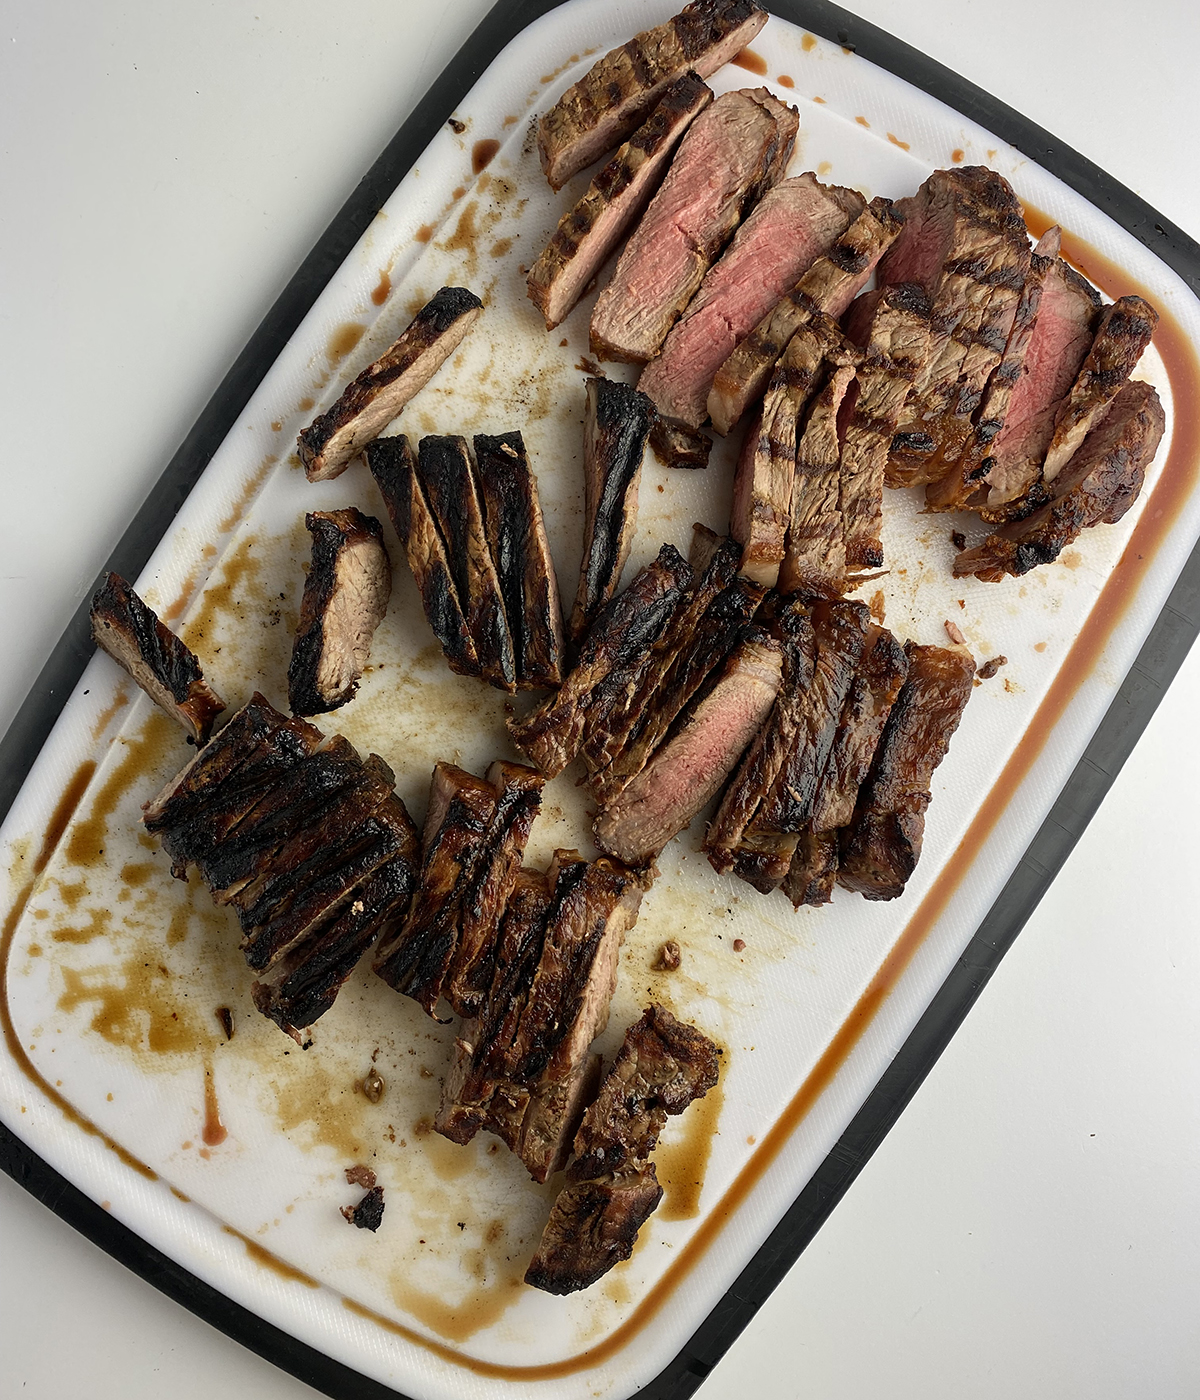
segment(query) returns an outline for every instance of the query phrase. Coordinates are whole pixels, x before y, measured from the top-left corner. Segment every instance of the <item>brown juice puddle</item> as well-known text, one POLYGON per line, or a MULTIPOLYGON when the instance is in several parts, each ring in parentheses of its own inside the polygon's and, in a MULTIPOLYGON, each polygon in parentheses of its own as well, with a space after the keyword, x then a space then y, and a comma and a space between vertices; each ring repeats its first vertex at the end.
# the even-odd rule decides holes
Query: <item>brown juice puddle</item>
POLYGON ((665 1192, 657 1216, 666 1221, 677 1221, 695 1218, 699 1213, 700 1196, 724 1099, 723 1082, 719 1082, 701 1099, 689 1106, 682 1117, 683 1133, 676 1141, 660 1145, 654 1156, 656 1174, 665 1192))
POLYGON ((380 271, 378 285, 371 291, 371 301, 377 306, 382 306, 390 294, 392 285, 389 272, 386 268, 380 271))
POLYGON ((475 142, 472 151, 472 170, 478 176, 491 162, 500 149, 500 142, 493 138, 486 138, 475 142))
POLYGON ((765 59, 751 48, 747 47, 741 51, 731 60, 733 64, 757 75, 765 75, 769 69, 765 59))
POLYGON ((260 1266, 288 1281, 299 1283, 311 1289, 320 1289, 320 1282, 304 1272, 290 1266, 266 1249, 230 1226, 223 1225, 224 1232, 241 1241, 250 1259, 260 1266))
POLYGON ((363 324, 352 322, 343 323, 330 337, 327 346, 327 357, 333 364, 338 362, 354 350, 366 329, 363 324))
POLYGON ((205 1115, 202 1132, 202 1139, 207 1146, 218 1146, 226 1140, 228 1132, 221 1120, 211 1063, 206 1065, 204 1073, 205 1079, 205 1115))
MULTIPOLYGON (((434 1341, 345 1297, 346 1309, 479 1375, 518 1380, 550 1379, 593 1367, 623 1348, 647 1326, 713 1242, 806 1116, 861 1037, 966 874, 1076 692, 1093 668, 1196 482, 1200 456, 1200 368, 1185 334, 1169 312, 1164 312, 1154 339, 1169 377, 1176 408, 1170 450, 1151 497, 1155 509, 1143 511, 1121 556, 1031 723, 967 831, 853 1009, 792 1100, 733 1183, 633 1314, 599 1344, 561 1362, 525 1367, 486 1362, 434 1341)), ((157 1175, 70 1105, 40 1074, 17 1039, 7 1002, 8 962, 16 930, 38 879, 59 842, 96 769, 90 760, 77 770, 47 826, 41 849, 0 930, 0 1019, 10 1054, 29 1080, 77 1126, 102 1140, 126 1165, 151 1180, 157 1175)), ((1145 292, 1128 273, 1067 232, 1063 234, 1063 255, 1110 296, 1145 292)), ((104 804, 110 814, 120 794, 112 788, 116 772, 105 782, 79 844, 87 861, 103 854, 103 830, 93 830, 96 814, 104 804)), ((225 1229, 244 1243, 249 1256, 264 1267, 314 1288, 321 1285, 229 1227, 225 1229)), ((1026 207, 1027 222, 1035 236, 1051 222, 1039 211, 1026 207)), ((478 1290, 480 1316, 487 1318, 485 1290, 478 1290)), ((458 1312, 465 1317, 474 1305, 469 1299, 458 1312)), ((139 767, 126 762, 117 771, 139 767)))

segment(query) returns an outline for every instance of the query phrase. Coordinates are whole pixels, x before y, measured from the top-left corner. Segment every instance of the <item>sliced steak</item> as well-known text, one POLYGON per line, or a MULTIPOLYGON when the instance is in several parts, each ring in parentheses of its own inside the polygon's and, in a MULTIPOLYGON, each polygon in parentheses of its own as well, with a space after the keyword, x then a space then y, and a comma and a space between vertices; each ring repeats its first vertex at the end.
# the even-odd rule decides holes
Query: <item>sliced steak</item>
POLYGON ((650 435, 650 446, 666 467, 689 470, 706 468, 714 441, 708 434, 656 416, 650 435))
POLYGON ((748 45, 766 21, 768 14, 749 0, 695 0, 667 23, 637 34, 632 40, 605 55, 538 120, 538 148, 542 167, 553 189, 560 189, 571 176, 619 145, 635 129, 664 94, 668 84, 692 68, 701 78, 708 77, 748 45))
POLYGON ((954 561, 955 576, 973 575, 993 583, 1008 575, 1019 576, 1041 564, 1051 562, 1088 527, 1119 522, 1140 492, 1147 466, 1152 461, 1165 429, 1165 416, 1155 389, 1144 381, 1128 381, 1120 390, 1099 425, 1092 430, 1050 488, 1049 501, 1025 520, 1004 527, 978 548, 961 552, 954 561))
POLYGON ((597 615, 617 589, 636 529, 639 487, 645 447, 654 413, 651 403, 641 392, 619 381, 591 376, 586 382, 586 405, 584 427, 584 471, 585 505, 582 560, 577 591, 569 623, 569 634, 576 643, 589 629, 597 615))
POLYGON ((738 345, 716 372, 708 398, 708 409, 715 431, 726 435, 765 391, 774 367, 794 333, 818 311, 838 320, 865 284, 886 249, 900 233, 904 220, 888 200, 876 197, 823 256, 818 258, 790 291, 738 345))
POLYGON ((920 857, 932 774, 944 757, 973 688, 975 664, 966 647, 944 648, 907 643, 908 675, 888 719, 850 827, 843 832, 838 882, 872 900, 893 899, 901 894, 920 857))
POLYGON ((288 670, 289 705, 295 715, 314 715, 340 707, 353 698, 369 654, 374 633, 384 617, 391 592, 392 575, 379 521, 351 507, 339 511, 306 513, 305 524, 312 538, 312 556, 303 591, 299 620, 288 670))
POLYGON ((868 531, 872 520, 869 497, 865 500, 855 478, 840 469, 844 450, 839 431, 844 405, 857 373, 854 363, 830 363, 825 382, 812 404, 797 445, 794 480, 778 582, 781 593, 788 594, 800 590, 816 596, 839 596, 847 585, 848 552, 853 541, 855 568, 860 558, 865 515, 868 531))
POLYGON ((760 629, 750 628, 727 660, 714 686, 679 724, 642 770, 595 820, 593 831, 597 846, 632 866, 644 866, 656 858, 668 841, 687 826, 722 786, 771 710, 780 682, 782 658, 781 644, 760 629))
POLYGON ((121 576, 109 571, 93 597, 91 607, 91 627, 94 640, 166 714, 179 721, 197 745, 207 742, 215 717, 225 709, 224 702, 206 682, 196 655, 170 631, 121 576))
POLYGON ((473 440, 476 459, 476 475, 484 509, 486 533, 512 639, 518 689, 554 687, 561 683, 564 654, 563 626, 558 585, 544 525, 535 476, 529 464, 520 432, 512 432, 496 436, 476 435, 473 440))
POLYGON ((662 415, 698 429, 708 417, 708 394, 716 372, 741 339, 748 334, 821 255, 825 255, 863 209, 864 201, 855 191, 821 184, 811 172, 778 183, 764 195, 738 230, 728 248, 709 271, 682 319, 669 332, 660 355, 645 368, 638 384, 662 415))
POLYGON ((665 179, 621 255, 611 282, 598 298, 591 321, 590 340, 594 352, 611 359, 644 362, 655 356, 676 319, 682 314, 747 209, 771 182, 780 143, 779 127, 774 114, 752 96, 740 91, 723 94, 695 119, 684 136, 665 179))
POLYGON ((547 330, 555 327, 567 316, 633 222, 640 216, 658 185, 678 141, 693 119, 713 100, 713 93, 694 72, 686 72, 668 84, 653 112, 594 179, 581 199, 563 218, 526 279, 528 295, 545 319, 547 330))
POLYGON ((601 702, 607 686, 619 685, 631 669, 637 669, 670 620, 692 582, 693 572, 672 545, 664 545, 655 561, 636 576, 629 586, 606 605, 582 644, 578 661, 558 692, 521 719, 507 721, 512 740, 550 779, 558 775, 577 755, 584 739, 590 705, 601 702))
POLYGON ((792 859, 781 885, 782 890, 797 909, 802 906, 819 907, 830 902, 839 867, 839 832, 835 830, 816 831, 810 822, 799 835, 792 859))
POLYGON ((652 1162, 641 1171, 632 1171, 611 1179, 569 1183, 558 1193, 538 1248, 523 1278, 527 1284, 553 1294, 566 1295, 589 1287, 616 1265, 631 1256, 639 1231, 661 1201, 663 1193, 652 1162))
POLYGON ((457 590, 446 549, 419 478, 410 444, 404 435, 378 439, 366 450, 368 464, 405 552, 421 597, 427 620, 442 647, 451 670, 464 675, 480 675, 480 665, 457 590))
POLYGON ((482 311, 482 301, 466 288, 442 287, 412 321, 397 341, 378 359, 368 366, 344 391, 336 403, 298 435, 298 454, 310 481, 322 481, 339 475, 354 457, 375 440, 456 349, 482 311))
POLYGON ((1103 311, 1089 354, 1067 398, 1059 407, 1055 420, 1054 435, 1043 465, 1042 479, 1047 483, 1052 482, 1071 459, 1088 434, 1102 419, 1149 344, 1159 319, 1156 310, 1141 297, 1124 295, 1103 311))

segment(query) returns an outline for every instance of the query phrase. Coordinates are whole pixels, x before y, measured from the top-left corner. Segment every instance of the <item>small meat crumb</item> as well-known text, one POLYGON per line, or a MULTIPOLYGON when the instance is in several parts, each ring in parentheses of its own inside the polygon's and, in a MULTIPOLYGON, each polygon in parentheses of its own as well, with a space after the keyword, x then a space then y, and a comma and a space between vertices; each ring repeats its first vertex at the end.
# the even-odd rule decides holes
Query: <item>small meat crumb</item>
POLYGON ((681 950, 679 944, 674 940, 667 940, 660 947, 655 965, 656 968, 667 971, 675 971, 681 966, 681 950))
POLYGON ((885 599, 882 590, 876 590, 870 598, 868 606, 871 617, 876 624, 882 625, 885 619, 885 599))
POLYGON ((341 1207, 340 1212, 348 1222, 361 1229, 366 1229, 372 1232, 377 1231, 381 1222, 384 1209, 383 1190, 382 1186, 376 1186, 368 1190, 356 1206, 341 1207))
POLYGON ((379 1103, 385 1091, 385 1081, 373 1067, 363 1079, 361 1085, 362 1093, 373 1103, 379 1103))
POLYGON ((230 1008, 223 1006, 216 1009, 216 1016, 224 1032, 227 1042, 233 1038, 234 1030, 233 1016, 230 1008))
POLYGON ((1003 655, 999 655, 981 664, 977 669, 977 674, 980 678, 985 680, 993 678, 1001 668, 1007 664, 1007 658, 1003 655))
POLYGON ((952 620, 946 620, 944 623, 945 630, 950 640, 957 645, 963 645, 966 639, 960 628, 952 620))
POLYGON ((745 949, 746 945, 745 941, 740 938, 735 938, 732 944, 733 950, 740 953, 745 949))
POLYGON ((465 123, 458 119, 452 117, 448 119, 448 124, 455 133, 461 135, 467 128, 465 123))
POLYGON ((364 1164, 356 1164, 353 1166, 345 1168, 345 1174, 348 1184, 361 1186, 365 1189, 373 1188, 378 1180, 373 1170, 364 1164))
POLYGON ((959 530, 953 530, 950 537, 952 544, 957 551, 961 551, 966 548, 967 542, 965 534, 959 530))

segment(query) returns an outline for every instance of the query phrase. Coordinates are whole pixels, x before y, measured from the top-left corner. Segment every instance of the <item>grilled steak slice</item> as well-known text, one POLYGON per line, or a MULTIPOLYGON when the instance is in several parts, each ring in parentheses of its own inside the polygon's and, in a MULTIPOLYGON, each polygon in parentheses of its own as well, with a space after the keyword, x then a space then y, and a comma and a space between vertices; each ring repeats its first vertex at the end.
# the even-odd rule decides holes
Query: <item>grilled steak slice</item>
POLYGON ((622 253, 612 279, 597 301, 591 321, 590 338, 593 351, 609 358, 643 363, 653 357, 737 226, 743 214, 771 182, 780 145, 780 130, 774 114, 748 93, 738 91, 722 95, 694 120, 679 146, 668 173, 622 253))
POLYGON ((707 396, 717 370, 734 349, 820 256, 825 255, 865 205, 858 193, 836 186, 824 187, 811 172, 781 182, 766 193, 740 227, 723 255, 710 269, 682 319, 669 332, 660 355, 649 363, 639 379, 639 388, 650 397, 661 415, 698 429, 708 417, 707 396))
POLYGON ((594 821, 593 830, 597 846, 632 866, 644 866, 655 858, 671 838, 684 829, 717 792, 768 715, 780 685, 782 651, 779 643, 760 629, 751 627, 727 660, 716 683, 660 747, 643 770, 594 821))
POLYGON ((378 945, 373 969, 387 984, 411 997, 433 1016, 457 945, 461 897, 470 881, 496 809, 496 791, 488 783, 451 764, 440 763, 434 768, 424 832, 420 883, 404 926, 378 945))
POLYGON ((636 529, 639 484, 646 442, 654 414, 650 401, 632 387, 618 381, 594 377, 587 379, 584 433, 585 519, 580 577, 568 629, 573 641, 578 642, 617 589, 636 529))
POLYGON ((486 532, 512 639, 518 689, 560 685, 564 648, 561 609, 557 580, 545 530, 536 481, 519 431, 496 436, 475 435, 476 477, 483 503, 486 532))
POLYGON ((677 469, 701 469, 707 467, 713 443, 712 438, 708 434, 656 416, 650 435, 650 445, 664 465, 677 469))
POLYGON ((429 436, 420 441, 416 471, 438 529, 479 667, 479 673, 492 684, 511 693, 515 689, 516 677, 513 645, 496 570, 489 550, 482 509, 465 439, 458 436, 429 436))
POLYGON ((336 511, 307 513, 304 522, 312 537, 312 559, 304 586, 299 620, 288 670, 289 705, 296 715, 312 715, 338 708, 353 698, 370 651, 372 638, 386 611, 391 591, 391 566, 382 539, 380 521, 351 507, 336 511))
POLYGON ((224 710, 225 704, 205 680, 197 658, 159 619, 122 577, 109 571, 93 597, 91 607, 91 625, 94 641, 169 715, 180 722, 197 745, 206 743, 215 717, 224 710))
POLYGON ((408 847, 364 880, 352 899, 279 960, 269 973, 252 984, 252 997, 257 1008, 299 1042, 301 1030, 310 1026, 331 1007, 340 989, 376 936, 387 935, 405 916, 419 875, 419 845, 414 827, 408 847))
POLYGON ((1040 564, 1051 562, 1086 528, 1102 523, 1112 524, 1120 520, 1140 492, 1146 468, 1152 460, 1165 429, 1165 417, 1155 389, 1143 381, 1127 381, 1098 425, 1053 482, 1048 502, 1025 520, 1004 527, 975 549, 963 551, 955 558, 955 576, 974 575, 985 581, 995 582, 1007 575, 1020 576, 1040 564))
POLYGON ((657 186, 678 141, 695 116, 713 100, 712 92, 694 72, 686 72, 668 84, 653 112, 594 179, 581 199, 560 221, 554 234, 527 277, 528 296, 541 312, 550 330, 567 316, 633 222, 641 214, 657 186))
POLYGON ((851 826, 843 832, 838 882, 872 900, 892 899, 902 894, 920 856, 932 774, 944 757, 973 687, 975 664, 966 647, 944 648, 907 643, 908 677, 892 709, 862 791, 851 826))
POLYGON ((642 667, 629 673, 625 687, 607 691, 607 705, 594 707, 589 715, 589 730, 581 751, 590 774, 588 789, 603 803, 611 790, 605 772, 624 747, 653 700, 677 656, 689 645, 704 615, 720 593, 731 584, 736 573, 739 551, 734 541, 722 541, 704 569, 693 582, 663 632, 646 655, 642 667))
POLYGON ((739 344, 717 371, 708 398, 708 409, 715 431, 726 435, 766 389, 774 367, 795 332, 819 310, 835 320, 841 317, 867 280, 886 249, 900 233, 904 220, 887 199, 875 198, 823 256, 818 258, 790 291, 739 344))
POLYGON ((578 753, 587 727, 589 706, 602 700, 607 686, 620 684, 630 668, 636 668, 667 625, 694 575, 673 545, 664 545, 655 561, 635 577, 630 586, 607 603, 582 644, 579 660, 558 691, 522 719, 509 719, 508 728, 514 742, 550 778, 557 776, 578 753))
POLYGON ((794 479, 778 585, 784 595, 801 590, 816 596, 839 596, 847 585, 848 552, 853 544, 855 562, 863 555, 862 534, 874 524, 869 480, 864 484, 841 468, 842 459, 850 443, 840 441, 839 426, 847 396, 855 382, 856 369, 853 364, 832 362, 824 385, 812 404, 796 450, 794 479))
POLYGON ((773 375, 760 415, 747 431, 735 476, 730 531, 743 546, 741 569, 748 578, 767 587, 775 586, 783 556, 797 468, 798 419, 816 386, 826 354, 844 343, 834 320, 816 314, 792 338, 773 375))
POLYGON ((1071 459, 1090 431, 1100 422, 1150 342, 1159 318, 1154 308, 1139 296, 1123 296, 1103 311, 1089 354, 1067 398, 1056 414, 1054 435, 1044 462, 1042 475, 1044 482, 1051 483, 1071 459))
POLYGON ((708 77, 748 45, 766 21, 767 13, 748 0, 693 0, 679 15, 606 54, 541 117, 538 127, 538 148, 543 170, 554 190, 560 189, 571 176, 620 144, 664 95, 668 84, 691 68, 701 77, 708 77))
POLYGON ((466 288, 442 287, 420 311, 398 339, 382 356, 367 367, 344 391, 332 408, 316 418, 298 437, 298 454, 310 481, 326 480, 341 474, 352 459, 375 440, 456 349, 481 313, 482 301, 466 288))
POLYGON ((540 808, 544 777, 537 770, 499 759, 488 769, 487 780, 495 795, 495 808, 471 874, 461 894, 457 945, 443 985, 443 994, 457 1014, 469 1018, 479 1012, 490 985, 501 918, 516 879, 530 830, 540 808))
POLYGON ((480 668, 442 538, 420 482, 409 441, 403 435, 379 439, 366 450, 367 461, 403 547, 422 599, 425 614, 452 670, 460 674, 480 675, 480 668))
POLYGON ((716 1084, 719 1072, 718 1049, 701 1033, 677 1020, 659 1006, 653 1004, 627 1032, 623 1045, 596 1098, 586 1112, 574 1144, 574 1158, 568 1170, 568 1185, 559 1193, 540 1244, 526 1274, 526 1283, 560 1295, 588 1287, 618 1262, 629 1257, 639 1229, 658 1204, 662 1195, 650 1158, 668 1115, 677 1115, 716 1084))
POLYGON ((799 835, 795 851, 781 886, 783 892, 797 909, 802 906, 818 907, 830 902, 839 866, 839 834, 837 830, 814 831, 810 822, 799 835))

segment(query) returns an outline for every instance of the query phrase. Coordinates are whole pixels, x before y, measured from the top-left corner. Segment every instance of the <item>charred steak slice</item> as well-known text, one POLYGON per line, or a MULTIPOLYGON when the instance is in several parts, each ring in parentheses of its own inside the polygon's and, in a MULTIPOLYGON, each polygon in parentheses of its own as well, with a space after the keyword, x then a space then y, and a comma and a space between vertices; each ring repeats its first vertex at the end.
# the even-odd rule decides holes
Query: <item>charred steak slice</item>
POLYGON ((382 538, 380 521, 351 507, 337 511, 308 513, 304 521, 312 539, 312 559, 304 586, 299 620, 288 671, 289 704, 294 714, 312 715, 338 708, 353 698, 368 657, 373 636, 386 611, 391 591, 391 567, 382 538))
POLYGON ((642 393, 619 381, 590 377, 586 382, 586 405, 584 427, 584 468, 585 508, 583 550, 578 587, 568 627, 572 640, 578 642, 595 620, 598 612, 616 591, 635 534, 640 480, 645 447, 653 416, 653 407, 642 393))
POLYGON ((716 372, 708 398, 708 409, 714 429, 723 435, 728 433, 766 389, 773 370, 795 332, 818 311, 838 320, 864 285, 887 248, 898 237, 904 221, 890 201, 876 197, 823 256, 818 258, 793 287, 738 345, 716 372))
POLYGON ((635 219, 643 212, 688 124, 714 99, 711 91, 694 72, 686 72, 668 84, 651 115, 596 176, 578 203, 561 219, 554 234, 527 277, 527 294, 541 312, 549 329, 556 327, 570 312, 635 219))
POLYGON ((607 358, 644 363, 653 357, 737 226, 743 214, 769 183, 779 147, 779 128, 773 114, 752 96, 740 91, 723 94, 693 121, 679 146, 668 173, 622 253, 611 282, 598 298, 591 321, 590 338, 593 351, 607 358))
POLYGON ((955 558, 955 576, 973 575, 993 583, 1007 575, 1020 576, 1038 565, 1051 562, 1089 526, 1117 523, 1140 493, 1147 465, 1152 461, 1165 429, 1165 416, 1155 389, 1143 381, 1129 381, 1120 391, 1098 426, 1090 434, 1052 484, 1049 501, 1025 520, 1004 527, 975 549, 963 551, 955 558))
POLYGON ((708 417, 707 397, 716 372, 741 339, 748 334, 820 256, 825 255, 863 209, 864 201, 855 191, 821 184, 811 172, 786 180, 768 191, 740 226, 726 251, 709 271, 682 319, 669 332, 660 355, 645 368, 638 384, 662 415, 698 429, 708 417))
POLYGON ((417 473, 440 534, 482 676, 496 687, 511 692, 517 687, 513 645, 497 573, 488 545, 482 507, 465 438, 450 435, 423 437, 418 448, 417 473))
POLYGON ((422 486, 408 439, 404 435, 379 439, 366 450, 368 464, 405 552, 422 600, 425 614, 452 670, 460 674, 480 675, 480 664, 465 620, 464 603, 457 591, 446 548, 422 486))
POLYGON ((664 95, 667 85, 690 69, 705 79, 748 45, 767 20, 766 12, 748 0, 693 0, 679 15, 605 55, 541 117, 538 126, 538 148, 543 170, 554 190, 560 189, 571 176, 620 144, 664 95))
POLYGON ((660 460, 669 468, 691 470, 706 468, 714 441, 708 434, 656 416, 650 435, 650 445, 660 460))
POLYGON ((558 1295, 589 1287, 618 1262, 629 1257, 640 1228, 663 1196, 650 1158, 668 1115, 677 1115, 716 1084, 719 1072, 718 1050, 702 1033, 678 1021, 661 1007, 653 1004, 629 1031, 597 1097, 586 1112, 574 1144, 574 1158, 568 1169, 568 1185, 559 1193, 541 1241, 526 1274, 527 1283, 558 1295))
POLYGON ((907 643, 908 675, 888 719, 850 827, 843 832, 838 882, 872 900, 893 899, 901 894, 920 857, 932 774, 944 757, 973 687, 975 669, 973 659, 966 647, 944 648, 907 643))
POLYGON ((354 457, 375 440, 456 349, 481 313, 482 301, 466 288, 442 287, 419 313, 398 339, 381 357, 368 366, 344 391, 336 403, 298 435, 298 454, 310 481, 322 481, 339 475, 354 457))
POLYGON ((753 626, 729 657, 717 682, 655 753, 647 765, 594 821, 593 830, 597 846, 633 866, 644 866, 654 859, 674 836, 686 827, 721 787, 771 710, 780 684, 782 655, 780 642, 753 626))
POLYGON ((205 680, 197 658, 159 619, 122 577, 109 571, 93 597, 91 607, 91 627, 94 640, 164 712, 180 722, 197 745, 207 742, 214 719, 225 709, 225 704, 205 680))
POLYGON ((632 668, 636 668, 667 625, 691 583, 693 572, 672 545, 664 545, 655 561, 637 575, 628 587, 605 606, 581 646, 579 660, 559 690, 522 719, 509 719, 508 728, 514 742, 550 779, 556 776, 577 756, 585 735, 589 707, 603 698, 606 685, 619 684, 632 668))
POLYGON ((1050 484, 1068 463, 1093 427, 1099 423, 1146 349, 1157 326, 1158 314, 1149 303, 1137 296, 1123 296, 1103 311, 1091 349, 1065 402, 1059 408, 1055 421, 1054 435, 1043 466, 1043 480, 1050 484))
POLYGON ((562 615, 557 580, 545 530, 536 481, 519 431, 496 436, 476 435, 474 441, 477 480, 483 505, 486 533, 512 639, 518 689, 554 687, 561 683, 564 652, 562 615))

